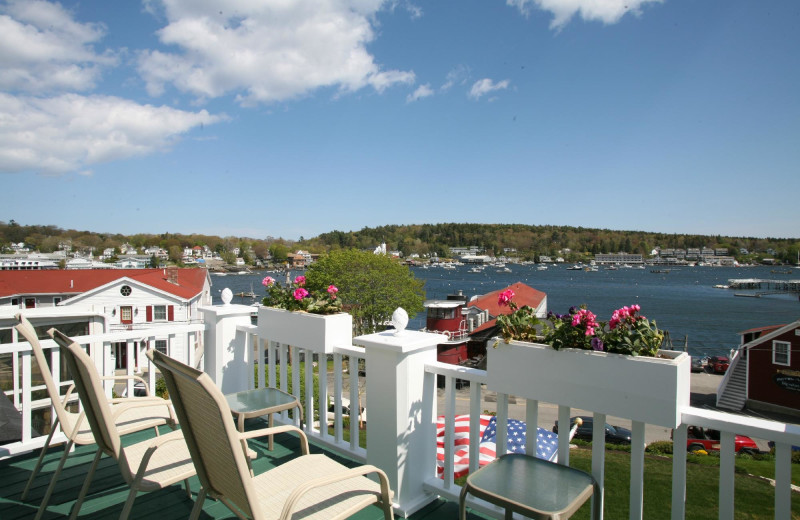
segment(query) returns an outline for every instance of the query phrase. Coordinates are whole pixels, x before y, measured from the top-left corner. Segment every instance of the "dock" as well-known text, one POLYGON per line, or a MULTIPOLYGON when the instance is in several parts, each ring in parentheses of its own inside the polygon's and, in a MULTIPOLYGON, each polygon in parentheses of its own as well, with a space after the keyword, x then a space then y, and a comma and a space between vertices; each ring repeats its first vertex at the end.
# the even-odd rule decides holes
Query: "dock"
POLYGON ((736 293, 736 296, 751 296, 758 297, 763 295, 774 294, 800 293, 800 280, 788 280, 766 279, 749 278, 747 279, 728 279, 728 286, 730 289, 743 290, 753 290, 758 292, 751 294, 746 294, 736 293))

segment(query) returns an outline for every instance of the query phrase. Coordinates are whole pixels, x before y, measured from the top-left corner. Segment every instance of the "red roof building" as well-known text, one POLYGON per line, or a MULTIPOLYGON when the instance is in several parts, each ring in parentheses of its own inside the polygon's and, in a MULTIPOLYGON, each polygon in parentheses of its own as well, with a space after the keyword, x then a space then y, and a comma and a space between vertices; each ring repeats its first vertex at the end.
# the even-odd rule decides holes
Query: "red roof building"
POLYGON ((499 304, 499 294, 509 289, 514 292, 513 302, 520 308, 526 305, 536 310, 537 316, 541 318, 545 317, 547 313, 547 294, 537 290, 521 282, 518 282, 508 287, 491 292, 472 300, 468 303, 468 307, 475 307, 479 309, 488 311, 490 319, 472 331, 473 334, 481 332, 495 327, 497 316, 511 313, 511 308, 507 306, 503 306, 499 304))

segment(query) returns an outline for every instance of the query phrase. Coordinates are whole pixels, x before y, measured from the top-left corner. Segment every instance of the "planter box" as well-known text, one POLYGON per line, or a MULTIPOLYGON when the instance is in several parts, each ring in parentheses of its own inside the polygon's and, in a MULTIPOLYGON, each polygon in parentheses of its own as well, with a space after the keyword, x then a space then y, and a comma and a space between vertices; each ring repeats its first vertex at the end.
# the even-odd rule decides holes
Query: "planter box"
POLYGON ((334 346, 352 346, 352 315, 345 313, 322 315, 290 311, 270 307, 260 306, 258 316, 258 334, 260 338, 311 350, 318 353, 332 353, 334 346))
POLYGON ((671 351, 658 351, 668 358, 636 357, 577 349, 563 349, 556 351, 547 345, 512 341, 508 345, 499 337, 496 348, 488 347, 487 388, 493 391, 619 417, 670 428, 680 425, 681 409, 690 405, 690 357, 685 352, 671 351))

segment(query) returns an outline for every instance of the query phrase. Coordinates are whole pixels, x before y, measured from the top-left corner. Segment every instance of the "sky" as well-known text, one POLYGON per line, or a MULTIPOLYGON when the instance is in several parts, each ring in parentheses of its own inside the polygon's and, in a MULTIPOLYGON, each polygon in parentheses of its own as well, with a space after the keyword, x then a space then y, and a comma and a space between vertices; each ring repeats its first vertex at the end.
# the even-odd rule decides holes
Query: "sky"
POLYGON ((292 239, 386 225, 458 222, 572 226, 665 233, 800 238, 800 2, 793 0, 179 0, 76 1, 0 0, 0 181, 3 187, 0 221, 111 233, 172 233, 292 239))

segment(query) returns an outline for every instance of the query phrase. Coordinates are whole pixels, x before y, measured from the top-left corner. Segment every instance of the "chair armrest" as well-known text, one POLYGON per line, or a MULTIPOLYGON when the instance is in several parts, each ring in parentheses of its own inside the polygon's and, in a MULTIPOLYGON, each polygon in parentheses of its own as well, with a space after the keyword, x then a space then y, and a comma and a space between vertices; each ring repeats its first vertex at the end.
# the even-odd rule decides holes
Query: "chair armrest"
POLYGON ((147 396, 150 396, 150 391, 146 381, 140 376, 134 375, 124 375, 101 376, 100 380, 127 380, 131 379, 140 381, 144 386, 147 396))
POLYGON ((153 399, 143 398, 124 402, 125 403, 116 404, 112 412, 112 420, 116 422, 121 415, 135 408, 150 407, 156 406, 162 404, 166 407, 170 420, 173 424, 177 424, 177 420, 175 417, 171 401, 161 399, 160 402, 153 399))
POLYGON ((297 432, 300 439, 301 447, 301 453, 306 456, 309 452, 308 440, 306 434, 300 429, 293 425, 282 425, 269 428, 266 428, 239 433, 240 439, 244 440, 254 438, 262 437, 279 433, 290 432, 297 432))
POLYGON ((280 518, 282 520, 290 519, 296 504, 304 494, 314 488, 321 487, 332 483, 366 475, 372 473, 376 473, 379 478, 381 489, 381 496, 383 501, 391 501, 391 492, 389 489, 388 479, 385 473, 376 467, 371 465, 364 465, 354 468, 348 469, 336 474, 309 480, 294 489, 286 500, 280 518))
POLYGON ((155 438, 151 440, 148 447, 143 456, 136 474, 133 481, 137 483, 141 481, 147 469, 149 461, 158 449, 169 443, 178 441, 184 444, 185 440, 181 431, 177 430, 155 438))

